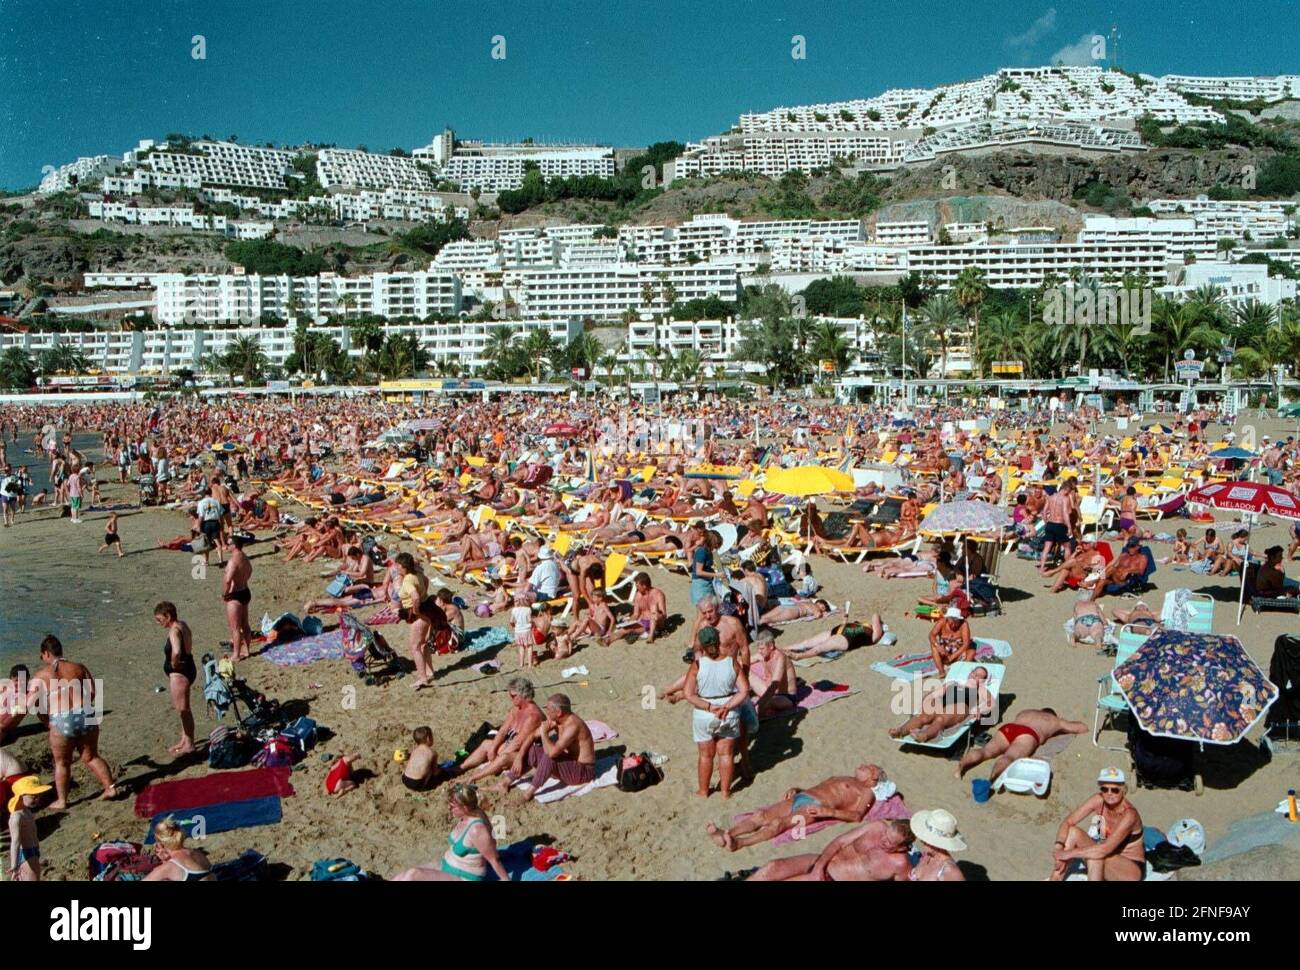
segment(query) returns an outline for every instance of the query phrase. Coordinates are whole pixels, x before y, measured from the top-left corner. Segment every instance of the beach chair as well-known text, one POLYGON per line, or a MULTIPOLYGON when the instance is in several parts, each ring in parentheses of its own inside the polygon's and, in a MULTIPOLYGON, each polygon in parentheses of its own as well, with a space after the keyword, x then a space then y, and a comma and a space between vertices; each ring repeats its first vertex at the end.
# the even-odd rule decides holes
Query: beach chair
POLYGON ((1106 498, 1101 495, 1090 495, 1081 498, 1080 505, 1081 531, 1085 533, 1089 526, 1095 526, 1099 537, 1103 531, 1111 527, 1114 517, 1114 509, 1108 507, 1106 498))
POLYGON ((1002 551, 1001 543, 994 539, 989 540, 975 539, 984 546, 985 572, 971 577, 968 588, 971 599, 971 610, 974 615, 1000 615, 1004 612, 1000 594, 999 568, 1002 551))
POLYGON ((1215 600, 1209 594, 1193 593, 1190 589, 1180 588, 1166 592, 1161 611, 1161 624, 1167 628, 1192 633, 1212 633, 1215 600))
POLYGON ((343 631, 344 656, 357 674, 368 685, 379 684, 392 677, 401 675, 402 669, 398 656, 379 632, 356 618, 351 612, 339 613, 340 626, 343 631))
POLYGON ((1093 744, 1098 747, 1113 751, 1124 751, 1128 748, 1122 745, 1117 747, 1099 745, 1100 733, 1109 726, 1114 726, 1115 719, 1129 711, 1128 704, 1114 677, 1114 670, 1133 656, 1150 635, 1149 628, 1145 634, 1130 625, 1121 630, 1112 670, 1098 679, 1098 695, 1094 715, 1093 744), (1125 631, 1131 631, 1126 638, 1125 631))
POLYGON ((634 591, 635 574, 628 570, 629 556, 615 552, 608 555, 605 560, 604 592, 608 601, 626 605, 631 603, 634 591))
MULTIPOLYGON (((986 688, 995 701, 994 716, 999 711, 997 700, 1005 673, 1005 664, 987 662, 961 661, 951 665, 943 678, 942 684, 965 682, 976 667, 984 667, 988 672, 986 688)), ((895 739, 902 747, 910 746, 948 752, 961 739, 965 738, 965 749, 970 749, 970 727, 981 719, 978 711, 973 713, 960 724, 945 730, 938 738, 928 742, 917 741, 909 736, 895 739)))
POLYGON ((1300 596, 1287 597, 1283 596, 1263 596, 1256 593, 1256 586, 1259 564, 1252 562, 1246 569, 1244 597, 1249 602, 1253 612, 1258 613, 1264 610, 1278 610, 1292 612, 1300 612, 1300 596))

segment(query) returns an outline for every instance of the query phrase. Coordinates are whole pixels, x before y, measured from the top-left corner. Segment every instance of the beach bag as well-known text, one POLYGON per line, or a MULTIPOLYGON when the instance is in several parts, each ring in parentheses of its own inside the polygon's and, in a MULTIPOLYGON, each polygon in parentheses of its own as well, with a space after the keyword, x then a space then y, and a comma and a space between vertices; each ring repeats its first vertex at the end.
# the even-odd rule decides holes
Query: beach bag
POLYGON ((344 573, 339 573, 334 578, 327 586, 325 591, 325 595, 332 598, 341 597, 346 589, 351 583, 351 577, 344 573))
POLYGON ((212 769, 232 769, 246 767, 253 758, 256 742, 243 731, 219 725, 209 736, 208 762, 212 769))
POLYGON ((267 856, 254 850, 250 849, 245 851, 236 859, 214 865, 211 870, 214 881, 235 881, 246 882, 263 881, 268 879, 267 864, 267 856))
POLYGON ((369 878, 367 873, 354 863, 349 860, 341 858, 318 860, 313 863, 310 877, 311 881, 363 881, 369 878))
POLYGON ((639 792, 656 784, 663 779, 663 772, 651 762, 651 757, 646 751, 639 754, 627 756, 620 760, 617 773, 617 786, 622 792, 639 792))
POLYGON ((141 844, 123 841, 102 842, 90 851, 88 863, 88 879, 95 881, 133 881, 140 880, 157 866, 157 860, 150 854, 144 852, 141 844))
POLYGON ((318 739, 317 725, 314 720, 303 715, 287 725, 281 733, 281 737, 289 740, 298 746, 299 753, 304 754, 316 746, 318 739))
POLYGON ((276 735, 265 742, 252 758, 252 766, 259 768, 268 768, 291 767, 300 756, 296 741, 281 735, 276 735))

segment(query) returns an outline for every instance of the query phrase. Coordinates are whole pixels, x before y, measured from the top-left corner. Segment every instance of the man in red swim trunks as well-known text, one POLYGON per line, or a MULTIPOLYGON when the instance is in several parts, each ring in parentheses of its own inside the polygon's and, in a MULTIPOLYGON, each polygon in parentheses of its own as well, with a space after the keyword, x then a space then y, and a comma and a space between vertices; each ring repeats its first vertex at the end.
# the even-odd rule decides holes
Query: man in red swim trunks
POLYGON ((1090 729, 1084 722, 1061 719, 1052 708, 1022 710, 1014 719, 999 726, 993 733, 988 743, 981 747, 973 747, 963 756, 955 773, 959 779, 969 770, 984 762, 996 759, 990 778, 994 780, 1015 760, 1033 755, 1044 741, 1059 734, 1084 734, 1090 729))

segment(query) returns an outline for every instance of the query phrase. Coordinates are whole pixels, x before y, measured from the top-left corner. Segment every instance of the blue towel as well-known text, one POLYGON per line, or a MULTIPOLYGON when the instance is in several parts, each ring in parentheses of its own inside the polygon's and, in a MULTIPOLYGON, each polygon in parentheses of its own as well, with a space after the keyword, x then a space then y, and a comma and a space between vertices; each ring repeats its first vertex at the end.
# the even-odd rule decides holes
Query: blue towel
POLYGON ((473 652, 478 652, 508 643, 511 639, 509 631, 503 627, 488 626, 467 631, 463 640, 461 650, 473 652))
MULTIPOLYGON (((563 871, 560 866, 553 866, 544 873, 532 868, 533 851, 539 845, 532 839, 524 839, 499 850, 499 858, 511 881, 554 881, 563 871)), ((499 881, 493 870, 489 867, 487 876, 488 881, 499 881)))
POLYGON ((159 822, 171 815, 188 836, 202 818, 202 833, 208 835, 238 829, 279 823, 282 818, 281 797, 272 795, 243 801, 230 802, 184 810, 163 812, 152 817, 145 841, 146 845, 154 843, 154 829, 159 822))

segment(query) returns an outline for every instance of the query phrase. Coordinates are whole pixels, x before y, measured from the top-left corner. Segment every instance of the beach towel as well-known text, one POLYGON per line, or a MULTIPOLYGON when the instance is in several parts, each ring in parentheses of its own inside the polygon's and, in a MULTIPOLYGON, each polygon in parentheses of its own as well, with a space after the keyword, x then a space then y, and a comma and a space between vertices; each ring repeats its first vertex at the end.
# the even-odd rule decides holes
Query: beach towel
MULTIPOLYGON (((880 661, 871 665, 871 669, 893 679, 908 679, 918 676, 931 676, 938 672, 930 652, 921 653, 902 654, 888 661, 880 661)), ((976 647, 976 661, 989 661, 995 659, 1001 659, 1011 656, 1012 650, 1008 642, 981 637, 971 639, 976 647)))
MULTIPOLYGON (((498 856, 511 881, 554 881, 564 874, 562 867, 554 866, 544 871, 535 870, 532 863, 534 852, 542 846, 533 839, 525 839, 498 850, 498 856)), ((489 866, 486 877, 488 881, 500 881, 494 871, 489 866)))
POLYGON ((467 631, 461 645, 461 651, 478 652, 511 642, 511 636, 509 630, 504 627, 482 627, 467 631))
POLYGON ((99 505, 91 506, 87 511, 96 512, 105 512, 122 511, 136 508, 136 506, 129 503, 116 503, 107 505, 99 505))
POLYGON ((154 843, 154 830, 157 824, 172 815, 188 836, 201 820, 203 834, 208 835, 239 829, 279 823, 282 818, 281 798, 273 795, 249 800, 222 803, 191 808, 183 812, 162 812, 152 816, 145 841, 146 845, 154 843))
POLYGON ((399 622, 398 609, 396 605, 390 604, 385 606, 370 616, 366 618, 364 622, 370 626, 391 624, 399 622))
POLYGON ((258 769, 216 772, 195 778, 149 784, 137 796, 134 806, 135 816, 142 818, 151 818, 162 813, 191 809, 197 806, 247 800, 271 796, 290 797, 295 793, 290 780, 290 768, 258 769))
MULTIPOLYGON (((911 812, 906 806, 901 795, 896 793, 887 799, 875 802, 863 822, 880 820, 907 819, 911 818, 911 812)), ((799 829, 791 829, 782 833, 772 840, 773 847, 790 844, 833 825, 839 824, 837 820, 823 819, 803 825, 801 836, 797 834, 799 829)), ((738 824, 758 813, 738 814, 733 820, 733 824, 738 824)))
MULTIPOLYGON (((566 786, 557 778, 550 779, 542 790, 533 799, 539 803, 548 804, 572 797, 581 797, 597 789, 616 785, 619 756, 608 756, 597 760, 594 767, 596 776, 593 781, 584 785, 566 786)), ((523 782, 518 786, 532 788, 528 782, 523 782)))
POLYGON ((598 743, 615 739, 618 737, 618 732, 605 722, 597 720, 586 720, 585 722, 593 737, 593 741, 598 743))
POLYGON ((800 679, 797 683, 794 710, 769 714, 764 720, 789 716, 798 711, 808 711, 840 699, 859 693, 857 689, 827 681, 819 681, 811 685, 800 679))
POLYGON ((1062 753, 1070 744, 1075 735, 1061 734, 1052 737, 1043 742, 1035 752, 1034 757, 1051 762, 1050 761, 1056 756, 1062 753))
POLYGON ((288 643, 271 646, 257 655, 279 666, 302 665, 322 660, 331 660, 344 659, 343 631, 340 627, 315 636, 301 638, 288 643))

